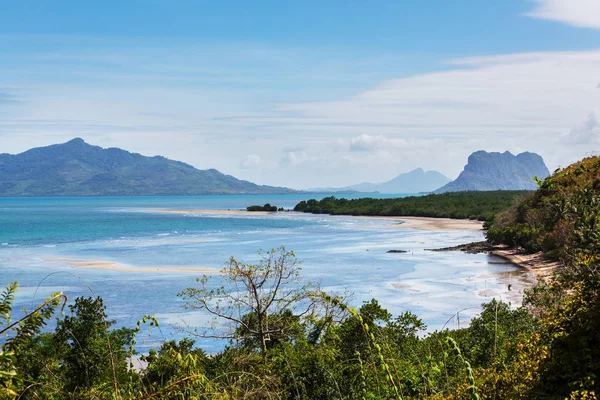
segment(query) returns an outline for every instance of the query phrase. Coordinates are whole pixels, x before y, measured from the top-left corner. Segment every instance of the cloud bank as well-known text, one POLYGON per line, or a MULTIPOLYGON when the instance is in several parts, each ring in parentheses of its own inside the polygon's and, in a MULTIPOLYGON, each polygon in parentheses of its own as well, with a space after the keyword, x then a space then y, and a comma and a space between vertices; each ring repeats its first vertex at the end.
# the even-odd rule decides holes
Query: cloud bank
MULTIPOLYGON (((306 90, 301 86, 309 82, 322 89, 319 85, 342 76, 344 86, 350 77, 342 71, 344 62, 335 63, 335 67, 311 70, 306 59, 300 74, 295 67, 278 76, 257 60, 253 76, 239 77, 237 70, 215 72, 215 78, 199 60, 154 58, 161 64, 155 65, 136 52, 126 59, 120 54, 98 52, 86 57, 71 54, 29 55, 19 62, 24 66, 16 72, 0 64, 0 136, 3 140, 3 152, 17 152, 32 147, 60 142, 79 136, 94 144, 120 147, 147 155, 159 154, 203 168, 216 168, 226 173, 260 183, 305 188, 323 186, 344 186, 363 181, 383 181, 418 167, 438 170, 450 177, 458 175, 471 152, 482 149, 490 151, 533 151, 541 154, 551 169, 583 157, 587 152, 598 150, 598 111, 600 107, 600 50, 585 51, 524 53, 448 59, 439 72, 413 74, 394 79, 379 80, 377 84, 341 90, 306 90), (72 73, 82 79, 64 83, 60 68, 65 60, 82 59, 72 73), (304 77, 289 88, 281 89, 282 82, 292 81, 299 76, 304 77), (56 64, 46 59, 44 71, 39 70, 40 58, 60 59, 56 64), (94 66, 103 62, 115 67, 99 70, 94 66), (27 80, 43 73, 43 82, 27 80), (119 71, 112 76, 104 77, 112 69, 119 71), (237 75, 243 83, 231 83, 237 75), (267 81, 251 83, 260 76, 267 81)), ((262 54, 271 67, 293 56, 265 50, 262 54)), ((241 59, 233 63, 225 58, 227 64, 246 65, 241 59)), ((257 53, 249 53, 248 57, 255 59, 257 53)), ((180 51, 188 56, 195 51, 180 51)))

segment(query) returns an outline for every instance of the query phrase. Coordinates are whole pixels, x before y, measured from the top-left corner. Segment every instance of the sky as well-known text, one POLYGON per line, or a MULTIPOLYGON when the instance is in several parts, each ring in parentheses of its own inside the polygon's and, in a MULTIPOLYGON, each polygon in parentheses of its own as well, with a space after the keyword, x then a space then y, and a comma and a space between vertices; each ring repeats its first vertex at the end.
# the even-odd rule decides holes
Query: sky
POLYGON ((418 167, 437 170, 454 179, 461 172, 469 154, 477 150, 522 152, 527 150, 542 155, 551 170, 600 151, 600 0, 460 0, 452 1, 430 0, 226 1, 106 0, 101 2, 79 1, 0 0, 0 153, 15 153, 80 137, 93 145, 121 148, 146 155, 161 155, 188 163, 200 169, 213 168, 252 182, 302 189, 329 186, 339 187, 366 181, 381 182, 418 167))

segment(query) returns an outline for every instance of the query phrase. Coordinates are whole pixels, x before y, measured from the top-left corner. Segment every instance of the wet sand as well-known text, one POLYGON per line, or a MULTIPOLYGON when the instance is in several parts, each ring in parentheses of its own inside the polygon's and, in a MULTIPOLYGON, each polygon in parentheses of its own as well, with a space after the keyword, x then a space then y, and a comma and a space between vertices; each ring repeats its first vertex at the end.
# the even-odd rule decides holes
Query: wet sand
POLYGON ((394 228, 404 228, 431 231, 448 231, 483 230, 483 222, 474 220, 441 218, 419 217, 372 217, 375 218, 382 218, 397 221, 402 223, 393 225, 394 228))
POLYGON ((544 257, 542 252, 531 254, 524 253, 522 250, 506 248, 508 249, 492 250, 490 254, 500 257, 533 273, 536 277, 545 279, 550 277, 563 266, 560 262, 549 260, 544 257))
MULTIPOLYGON (((537 279, 536 275, 530 271, 525 269, 517 269, 519 270, 501 271, 489 271, 477 274, 471 277, 461 280, 461 284, 473 284, 472 291, 484 301, 488 301, 494 298, 498 300, 506 301, 521 305, 525 291, 534 285, 537 279), (490 288, 485 288, 487 281, 501 284, 490 288)), ((435 279, 420 279, 386 283, 390 288, 407 292, 422 293, 429 291, 428 285, 431 281, 435 282, 435 279)), ((505 264, 509 266, 515 265, 507 260, 496 261, 487 261, 491 264, 505 264)))
POLYGON ((219 274, 218 270, 210 268, 194 267, 140 267, 128 266, 109 261, 95 260, 80 260, 68 258, 54 257, 48 257, 43 259, 44 261, 60 263, 68 265, 75 269, 91 269, 111 271, 124 272, 160 273, 164 273, 205 274, 219 274))

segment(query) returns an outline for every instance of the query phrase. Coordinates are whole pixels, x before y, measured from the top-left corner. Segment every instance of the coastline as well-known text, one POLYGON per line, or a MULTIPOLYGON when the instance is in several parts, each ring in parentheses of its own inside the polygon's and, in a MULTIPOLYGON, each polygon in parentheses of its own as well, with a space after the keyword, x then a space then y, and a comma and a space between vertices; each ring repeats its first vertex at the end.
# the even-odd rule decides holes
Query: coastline
MULTIPOLYGON (((483 229, 483 222, 474 220, 426 217, 402 216, 362 216, 340 215, 329 215, 327 216, 338 218, 361 218, 394 221, 399 223, 390 225, 391 228, 412 229, 428 231, 454 231, 477 230, 483 229)), ((222 215, 274 215, 278 213, 276 212, 238 210, 218 210, 196 209, 153 209, 146 212, 185 214, 222 215)), ((306 213, 292 212, 299 214, 304 214, 306 213)), ((291 213, 289 211, 282 213, 291 213)), ((316 214, 307 214, 311 216, 316 214)))
POLYGON ((42 260, 49 262, 54 262, 68 265, 75 269, 91 269, 108 271, 125 272, 159 273, 208 274, 214 275, 221 273, 217 270, 211 268, 193 267, 137 267, 124 265, 109 261, 95 260, 81 260, 62 257, 46 257, 42 260))
POLYGON ((562 264, 557 261, 549 260, 544 257, 542 252, 531 254, 524 253, 523 250, 506 248, 507 249, 502 249, 492 250, 489 254, 502 258, 508 261, 533 273, 537 278, 546 279, 551 277, 554 273, 562 268, 562 264))
POLYGON ((392 225, 393 228, 412 229, 430 231, 477 231, 483 229, 483 222, 474 220, 442 218, 424 217, 400 216, 399 217, 393 216, 374 216, 370 218, 374 218, 384 219, 401 222, 401 223, 392 225))
POLYGON ((554 273, 562 268, 562 263, 545 258, 542 252, 531 254, 527 253, 521 249, 515 248, 511 248, 505 245, 493 245, 484 241, 485 242, 479 242, 464 244, 452 247, 433 249, 425 249, 429 251, 460 251, 472 254, 479 254, 483 253, 499 257, 532 273, 537 278, 547 279, 553 275, 554 273))
MULTIPOLYGON (((540 254, 529 255, 517 250, 502 246, 492 246, 484 242, 479 243, 461 245, 452 248, 436 249, 426 249, 436 251, 461 251, 471 253, 484 253, 499 257, 516 266, 521 268, 533 278, 533 280, 523 280, 521 274, 509 274, 501 278, 505 284, 512 287, 516 290, 510 294, 511 300, 516 301, 526 288, 532 286, 538 278, 545 279, 553 274, 560 267, 559 263, 547 260, 540 254)), ((451 231, 482 231, 484 222, 473 220, 426 217, 402 216, 361 216, 339 215, 328 215, 328 217, 341 218, 385 220, 395 223, 385 226, 391 229, 412 229, 422 231, 444 232, 451 231)), ((183 214, 222 215, 237 215, 241 216, 258 215, 274 215, 278 212, 253 211, 228 209, 219 210, 201 209, 154 209, 145 212, 183 214)), ((415 290, 403 284, 397 283, 394 289, 415 290)), ((484 292, 478 294, 483 297, 491 297, 484 292)))

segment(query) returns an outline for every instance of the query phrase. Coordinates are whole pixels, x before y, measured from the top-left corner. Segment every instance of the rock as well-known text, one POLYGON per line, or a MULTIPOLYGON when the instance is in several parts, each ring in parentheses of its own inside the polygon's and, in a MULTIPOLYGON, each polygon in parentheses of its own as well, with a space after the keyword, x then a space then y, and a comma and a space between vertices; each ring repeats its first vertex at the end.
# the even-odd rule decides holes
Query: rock
POLYGON ((470 254, 489 253, 493 251, 499 250, 503 250, 508 247, 504 245, 493 245, 486 241, 480 242, 474 242, 466 244, 463 244, 456 246, 434 249, 423 249, 426 251, 432 251, 436 252, 445 251, 461 251, 470 254))
POLYGON ((434 193, 438 193, 462 191, 520 190, 535 190, 537 186, 534 177, 542 179, 549 176, 549 171, 540 155, 527 152, 515 155, 507 151, 503 153, 494 152, 476 151, 469 156, 467 165, 457 179, 437 189, 434 193))

